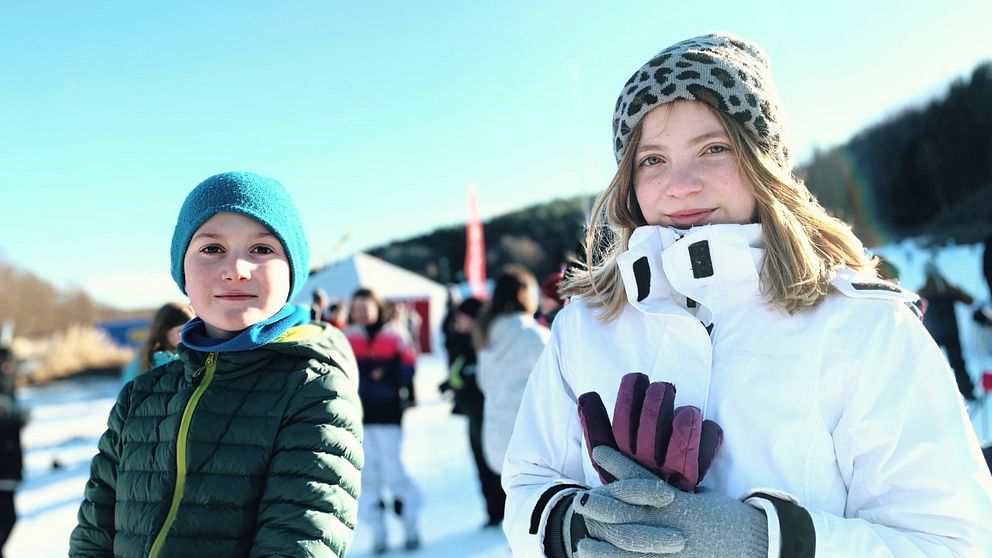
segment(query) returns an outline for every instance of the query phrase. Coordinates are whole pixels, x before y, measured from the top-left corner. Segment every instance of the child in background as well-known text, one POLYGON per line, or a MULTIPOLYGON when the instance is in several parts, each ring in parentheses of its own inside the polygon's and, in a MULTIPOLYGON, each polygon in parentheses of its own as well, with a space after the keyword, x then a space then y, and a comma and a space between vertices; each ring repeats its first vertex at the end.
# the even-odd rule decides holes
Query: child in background
POLYGON ((403 332, 387 320, 385 303, 371 289, 359 288, 352 295, 350 326, 344 331, 356 357, 360 376, 359 391, 364 412, 363 418, 365 433, 363 445, 366 457, 359 511, 361 520, 371 528, 374 554, 386 553, 388 540, 384 512, 391 508, 402 521, 405 533, 404 547, 408 550, 418 549, 420 542, 418 523, 420 493, 406 470, 401 457, 403 412, 411 403, 416 354, 403 332), (392 501, 388 503, 387 492, 392 501))
POLYGON ((533 274, 522 265, 510 264, 503 267, 494 284, 492 297, 485 305, 476 324, 474 339, 478 355, 477 382, 484 396, 484 408, 482 430, 482 441, 485 459, 490 469, 498 473, 502 471, 504 458, 527 381, 550 336, 549 330, 533 319, 537 308, 537 282, 533 274))
POLYGON ((70 556, 199 557, 344 556, 352 541, 363 458, 361 416, 355 360, 344 336, 330 325, 309 323, 309 309, 289 303, 307 279, 309 253, 295 204, 279 182, 250 173, 227 173, 208 178, 189 194, 180 211, 172 242, 172 277, 188 297, 197 316, 182 329, 178 358, 139 376, 123 388, 102 435, 70 543, 70 556))
POLYGON ((176 349, 180 339, 180 331, 183 325, 194 317, 192 309, 186 304, 175 302, 163 304, 156 312, 151 322, 148 337, 136 356, 122 371, 122 382, 126 383, 132 380, 138 375, 176 358, 176 349))

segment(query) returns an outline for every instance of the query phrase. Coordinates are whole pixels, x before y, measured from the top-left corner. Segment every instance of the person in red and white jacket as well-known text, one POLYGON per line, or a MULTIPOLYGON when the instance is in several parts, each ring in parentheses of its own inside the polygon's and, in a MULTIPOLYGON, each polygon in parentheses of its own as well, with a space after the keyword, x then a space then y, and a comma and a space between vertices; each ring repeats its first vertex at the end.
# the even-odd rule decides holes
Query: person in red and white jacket
POLYGON ((363 407, 365 465, 363 469, 362 490, 359 500, 359 518, 370 526, 373 534, 373 553, 380 554, 386 551, 385 510, 387 506, 383 492, 387 488, 393 499, 390 506, 401 519, 405 529, 405 548, 412 550, 419 547, 418 513, 421 499, 419 491, 407 473, 400 457, 402 440, 401 420, 405 409, 411 403, 413 377, 415 369, 415 352, 405 336, 384 322, 384 303, 371 289, 360 288, 352 295, 350 323, 344 332, 355 354, 359 370, 359 394, 363 407))

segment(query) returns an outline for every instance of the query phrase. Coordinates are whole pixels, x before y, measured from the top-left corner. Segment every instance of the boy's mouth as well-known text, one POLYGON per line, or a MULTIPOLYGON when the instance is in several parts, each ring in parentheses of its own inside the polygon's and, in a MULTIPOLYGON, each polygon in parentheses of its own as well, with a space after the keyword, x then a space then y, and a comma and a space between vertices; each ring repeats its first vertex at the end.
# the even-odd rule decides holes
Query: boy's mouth
POLYGON ((255 298, 255 295, 244 293, 223 293, 214 296, 222 300, 235 301, 240 301, 255 298))

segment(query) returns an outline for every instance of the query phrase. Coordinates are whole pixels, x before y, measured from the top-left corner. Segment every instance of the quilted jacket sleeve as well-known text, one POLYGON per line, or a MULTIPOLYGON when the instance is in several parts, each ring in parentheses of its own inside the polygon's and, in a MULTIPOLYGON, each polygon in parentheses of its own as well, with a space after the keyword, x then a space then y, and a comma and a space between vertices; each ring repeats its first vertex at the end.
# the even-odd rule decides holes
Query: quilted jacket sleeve
POLYGON ((130 404, 131 386, 129 383, 122 389, 108 419, 108 428, 98 441, 98 454, 92 459, 90 477, 86 484, 77 519, 78 523, 70 535, 69 557, 113 557, 115 527, 116 483, 121 450, 121 434, 130 404))
POLYGON ((338 362, 312 372, 291 399, 276 440, 265 486, 259 506, 256 537, 250 552, 251 557, 343 557, 351 544, 356 521, 361 468, 363 464, 361 408, 357 392, 357 367, 349 349, 341 353, 338 362))

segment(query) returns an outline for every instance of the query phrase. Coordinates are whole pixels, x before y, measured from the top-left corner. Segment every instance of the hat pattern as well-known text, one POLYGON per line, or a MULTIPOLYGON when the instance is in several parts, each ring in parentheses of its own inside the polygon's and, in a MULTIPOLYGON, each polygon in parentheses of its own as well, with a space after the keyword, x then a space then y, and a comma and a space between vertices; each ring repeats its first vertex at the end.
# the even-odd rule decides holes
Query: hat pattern
POLYGON ((630 140, 633 129, 650 110, 662 104, 677 100, 693 100, 702 102, 740 122, 755 138, 764 150, 784 166, 789 165, 789 152, 784 142, 780 104, 771 76, 769 63, 763 51, 755 44, 728 34, 709 34, 683 41, 661 51, 631 76, 624 86, 615 106, 613 125, 615 155, 619 163, 630 140))

